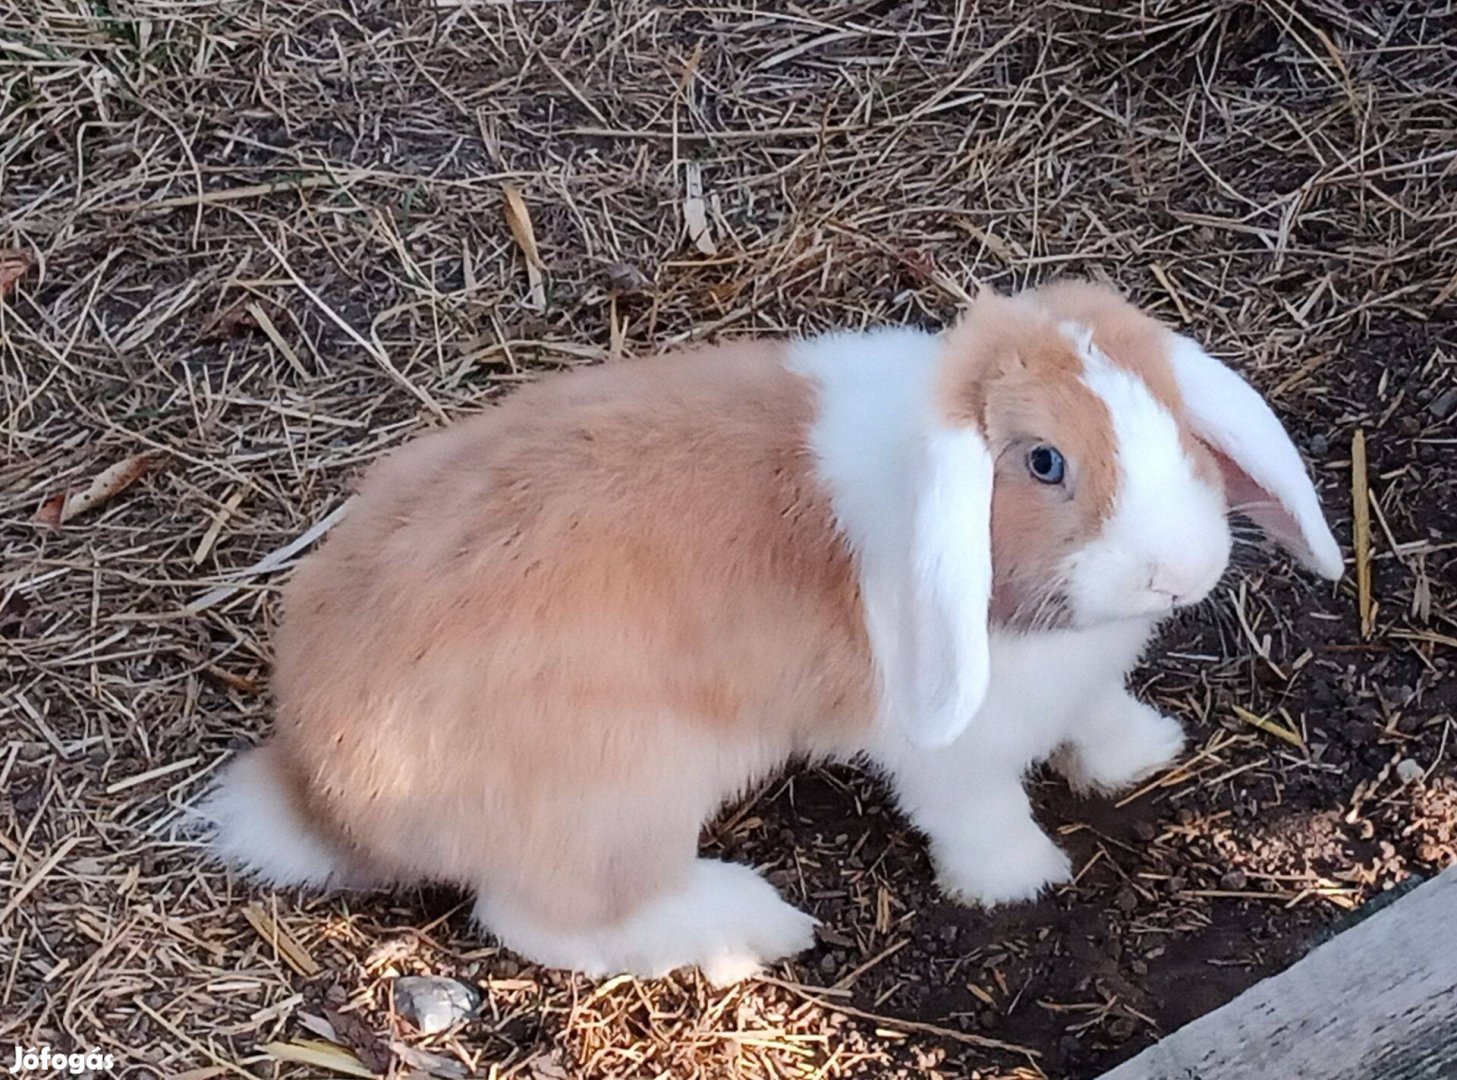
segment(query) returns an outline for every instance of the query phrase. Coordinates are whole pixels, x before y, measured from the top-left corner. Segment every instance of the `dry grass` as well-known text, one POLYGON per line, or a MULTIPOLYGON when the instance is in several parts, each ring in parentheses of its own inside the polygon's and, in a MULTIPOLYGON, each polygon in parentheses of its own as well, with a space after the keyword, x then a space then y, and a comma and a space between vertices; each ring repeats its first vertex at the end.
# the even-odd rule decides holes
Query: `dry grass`
POLYGON ((0 0, 0 250, 0 342, 0 1028, 0 1047, 48 1042, 113 1050, 125 1076, 317 1076, 318 1066, 281 1064, 260 1048, 331 1032, 371 1071, 463 1068, 503 1077, 1000 1075, 1082 1074, 1178 1021, 1179 975, 1167 957, 1270 908, 1267 939, 1240 953, 1258 971, 1330 907, 1454 858, 1447 738, 1452 710, 1451 423, 1457 281, 1457 15, 1450 4, 1154 1, 1099 13, 1084 4, 509 2, 0 0), (472 932, 449 895, 335 899, 255 893, 204 867, 177 831, 190 798, 233 746, 265 729, 269 630, 279 578, 374 456, 446 418, 479 408, 537 373, 698 338, 886 322, 942 323, 976 282, 1010 288, 1066 271, 1105 276, 1234 358, 1294 422, 1335 515, 1349 521, 1349 435, 1362 427, 1370 458, 1373 611, 1364 642, 1353 589, 1325 593, 1257 565, 1150 675, 1154 694, 1197 720, 1198 755, 1095 827, 1075 818, 1064 828, 1086 865, 1076 887, 966 946, 983 922, 931 898, 923 857, 865 780, 834 772, 792 778, 715 829, 715 845, 766 864, 832 926, 822 951, 762 982, 714 995, 691 978, 599 985, 523 968, 472 932), (489 990, 486 1016, 456 1033, 421 1040, 389 1015, 388 974, 407 969, 461 974, 489 990), (38 506, 140 453, 148 475, 63 526, 36 524, 38 506), (1075 941, 1116 939, 1127 949, 1102 976, 1075 941), (1410 755, 1427 773, 1417 797, 1392 779, 1392 761, 1410 755), (1142 832, 1116 838, 1109 823, 1138 813, 1142 832), (1288 809, 1306 815, 1297 840, 1278 828, 1288 809))

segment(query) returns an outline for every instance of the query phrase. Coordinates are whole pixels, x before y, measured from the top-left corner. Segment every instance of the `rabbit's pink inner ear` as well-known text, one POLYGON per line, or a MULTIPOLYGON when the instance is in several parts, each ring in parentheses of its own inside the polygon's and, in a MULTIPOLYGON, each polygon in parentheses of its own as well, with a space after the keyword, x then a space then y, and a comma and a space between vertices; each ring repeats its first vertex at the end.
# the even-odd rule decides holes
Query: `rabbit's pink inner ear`
POLYGON ((1192 433, 1220 456, 1230 504, 1258 524, 1310 570, 1331 580, 1340 579, 1344 566, 1340 550, 1328 527, 1307 468, 1271 407, 1249 383, 1186 337, 1172 333, 1168 359, 1176 378, 1192 433))
POLYGON ((1207 444, 1214 457, 1223 479, 1227 502, 1231 512, 1247 518, 1306 567, 1319 569, 1320 561, 1294 516, 1276 496, 1257 482, 1230 457, 1213 444, 1207 444))

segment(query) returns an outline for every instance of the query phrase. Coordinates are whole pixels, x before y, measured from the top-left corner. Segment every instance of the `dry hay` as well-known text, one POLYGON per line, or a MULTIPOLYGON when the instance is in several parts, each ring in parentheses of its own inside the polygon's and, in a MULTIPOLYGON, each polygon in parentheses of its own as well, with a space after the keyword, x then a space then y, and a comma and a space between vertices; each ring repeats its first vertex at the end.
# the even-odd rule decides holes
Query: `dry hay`
POLYGON ((1285 957, 1308 928, 1404 876, 1453 861, 1450 466, 1457 273, 1457 19, 1451 5, 1156 1, 1102 12, 1081 4, 500 2, 0 0, 0 666, 0 1043, 110 1049, 123 1076, 316 1076, 321 1065, 279 1063, 277 1045, 333 1036, 366 1072, 461 1065, 494 1076, 880 1076, 938 1068, 948 1075, 1086 1075, 1177 1022, 1184 977, 1165 963, 1182 943, 1234 942, 1196 970, 1246 957, 1244 980, 1285 957), (453 894, 347 899, 258 893, 204 867, 177 828, 200 785, 231 749, 265 729, 269 636, 279 578, 377 454, 450 416, 477 409, 539 372, 711 337, 878 323, 944 323, 977 282, 1009 289, 1063 272, 1104 276, 1235 359, 1291 418, 1348 543, 1351 432, 1367 440, 1373 575, 1364 636, 1354 584, 1328 592, 1257 556, 1149 673, 1148 691, 1193 720, 1196 757, 1119 808, 1058 810, 1084 873, 1053 901, 993 924, 934 899, 920 849, 865 779, 822 770, 788 779, 715 827, 714 848, 758 862, 830 924, 822 949, 760 982, 712 994, 693 978, 598 984, 523 967, 470 929, 453 894), (425 1040, 389 1015, 388 975, 415 970, 458 974, 487 988, 485 1018, 425 1040), (1426 779, 1404 787, 1393 766, 1410 756, 1426 779), (92 507, 74 500, 109 467, 92 507))

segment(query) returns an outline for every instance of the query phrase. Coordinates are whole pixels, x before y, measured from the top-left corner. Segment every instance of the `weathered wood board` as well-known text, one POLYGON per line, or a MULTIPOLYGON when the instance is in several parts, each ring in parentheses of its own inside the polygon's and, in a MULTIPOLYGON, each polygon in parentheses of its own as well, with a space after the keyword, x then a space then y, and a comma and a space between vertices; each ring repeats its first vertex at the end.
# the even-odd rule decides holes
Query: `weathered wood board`
POLYGON ((1457 869, 1456 865, 1318 947, 1282 973, 1267 978, 1221 1008, 1189 1024, 1107 1074, 1101 1080, 1445 1080, 1457 1077, 1457 869))

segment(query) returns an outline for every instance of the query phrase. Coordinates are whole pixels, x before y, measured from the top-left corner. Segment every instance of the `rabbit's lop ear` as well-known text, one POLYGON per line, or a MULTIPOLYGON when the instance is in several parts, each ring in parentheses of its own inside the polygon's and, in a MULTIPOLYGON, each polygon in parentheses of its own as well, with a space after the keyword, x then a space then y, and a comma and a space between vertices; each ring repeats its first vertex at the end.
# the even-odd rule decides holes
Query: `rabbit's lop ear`
POLYGON ((1233 371, 1206 353, 1195 341, 1175 334, 1169 357, 1194 435, 1212 449, 1223 473, 1231 509, 1248 517, 1307 568, 1333 581, 1343 574, 1342 554, 1324 518, 1319 501, 1301 457, 1272 410, 1255 389, 1233 371))
POLYGON ((936 427, 927 434, 912 500, 913 510, 903 586, 900 591, 897 661, 889 675, 891 703, 911 744, 928 749, 949 745, 964 731, 984 701, 989 681, 988 609, 992 584, 990 521, 994 462, 981 432, 973 428, 936 427))

